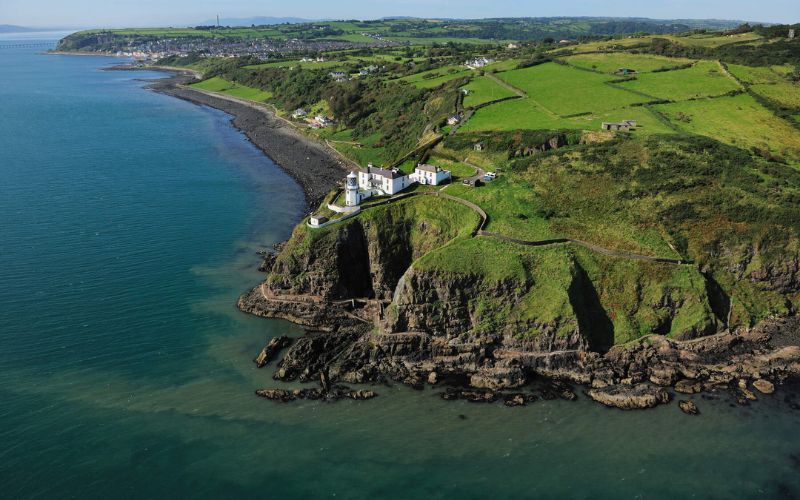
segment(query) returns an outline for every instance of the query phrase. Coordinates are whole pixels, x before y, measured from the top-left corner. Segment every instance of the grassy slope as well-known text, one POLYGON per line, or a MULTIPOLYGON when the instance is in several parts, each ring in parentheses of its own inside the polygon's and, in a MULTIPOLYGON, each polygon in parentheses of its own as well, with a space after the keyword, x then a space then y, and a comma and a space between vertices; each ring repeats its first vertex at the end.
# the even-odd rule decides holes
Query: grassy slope
POLYGON ((692 60, 680 58, 672 58, 641 54, 620 53, 602 53, 582 54, 568 57, 564 60, 572 65, 588 69, 592 69, 609 74, 613 74, 620 68, 627 68, 636 70, 638 74, 664 68, 670 68, 693 62, 692 60))
POLYGON ((498 74, 499 78, 524 91, 533 99, 552 112, 561 116, 587 112, 602 112, 626 106, 638 102, 645 102, 646 98, 602 84, 612 78, 607 76, 552 63, 548 63, 532 67, 498 74))
POLYGON ((669 117, 682 129, 692 133, 710 136, 729 144, 745 147, 757 147, 788 155, 796 160, 800 160, 800 133, 785 121, 776 117, 748 95, 736 95, 738 96, 707 99, 656 106, 669 117), (678 119, 679 113, 686 117, 682 120, 678 119))
POLYGON ((619 84, 620 86, 659 98, 678 101, 701 97, 721 95, 739 88, 738 84, 725 75, 717 63, 706 61, 697 62, 692 68, 679 70, 639 75, 633 80, 619 84))
POLYGON ((472 71, 464 66, 460 66, 452 65, 439 68, 418 73, 405 77, 399 79, 399 81, 404 81, 412 84, 420 88, 433 88, 441 85, 450 80, 461 77, 470 75, 472 71))
POLYGON ((500 85, 493 80, 485 76, 479 76, 474 78, 469 84, 464 87, 470 92, 464 98, 464 107, 473 107, 500 99, 514 96, 516 94, 510 90, 500 85))
POLYGON ((637 134, 672 133, 671 129, 658 120, 656 116, 645 107, 624 107, 603 112, 570 118, 555 117, 547 113, 543 109, 530 99, 521 99, 502 102, 478 110, 470 121, 459 130, 466 132, 483 131, 505 131, 521 129, 579 129, 594 130, 599 129, 602 122, 632 119, 638 122, 637 134))
POLYGON ((239 98, 262 102, 270 98, 272 93, 257 89, 240 85, 223 79, 219 77, 214 77, 191 85, 192 87, 203 90, 227 94, 239 98))

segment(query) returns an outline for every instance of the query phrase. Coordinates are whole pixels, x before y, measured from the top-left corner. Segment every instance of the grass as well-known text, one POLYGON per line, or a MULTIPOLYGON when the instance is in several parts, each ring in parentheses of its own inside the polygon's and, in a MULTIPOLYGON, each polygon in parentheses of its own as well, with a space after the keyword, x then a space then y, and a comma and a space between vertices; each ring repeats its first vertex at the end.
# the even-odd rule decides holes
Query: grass
POLYGON ((320 61, 322 62, 314 61, 288 60, 284 61, 269 62, 261 64, 245 66, 245 68, 250 69, 277 68, 287 68, 300 67, 310 69, 329 69, 341 67, 349 62, 347 61, 332 60, 320 61))
POLYGON ((476 174, 475 168, 462 162, 453 161, 449 159, 433 156, 428 159, 426 163, 440 167, 446 170, 450 170, 452 175, 457 179, 459 178, 470 177, 476 174))
POLYGON ((671 129, 646 108, 641 106, 624 108, 570 118, 553 117, 530 99, 521 99, 506 101, 488 106, 477 111, 467 124, 460 128, 458 132, 493 131, 505 131, 523 129, 535 130, 544 129, 560 129, 599 130, 602 122, 628 119, 637 120, 638 126, 634 134, 673 133, 671 129))
POLYGON ((419 88, 435 88, 453 79, 469 75, 472 71, 463 66, 452 65, 422 72, 408 76, 399 79, 399 81, 404 81, 412 84, 419 88))
POLYGON ((504 60, 496 61, 488 65, 483 68, 485 72, 501 72, 508 71, 516 69, 520 62, 520 59, 506 59, 504 60))
POLYGON ((644 93, 660 99, 679 101, 696 98, 721 95, 740 88, 738 84, 726 75, 716 62, 702 61, 687 69, 638 75, 636 79, 619 84, 621 87, 644 93))
POLYGON ((568 128, 569 122, 547 112, 530 99, 519 99, 506 101, 488 106, 477 111, 471 119, 459 129, 459 132, 488 131, 502 131, 524 129, 551 129, 568 128))
POLYGON ((734 43, 752 41, 762 39, 757 33, 750 32, 732 35, 706 34, 695 34, 687 36, 665 35, 658 35, 654 38, 665 38, 683 45, 696 47, 713 48, 734 43))
POLYGON ((708 136, 729 144, 747 148, 754 147, 770 150, 775 153, 784 154, 800 160, 800 133, 787 122, 777 117, 747 94, 737 95, 738 96, 699 100, 656 106, 663 112, 681 129, 693 133, 708 136))
POLYGON ((628 68, 633 69, 640 73, 650 72, 657 69, 670 68, 690 63, 693 60, 681 58, 672 58, 649 55, 619 52, 617 53, 603 53, 583 54, 571 56, 564 59, 567 63, 579 67, 598 71, 609 74, 613 74, 620 68, 628 68))
POLYGON ((728 64, 728 69, 730 73, 743 82, 751 84, 756 84, 775 83, 785 81, 785 79, 780 71, 783 67, 779 66, 771 67, 752 67, 734 64, 728 64))
POLYGON ((800 109, 800 84, 787 81, 786 80, 767 84, 757 84, 750 87, 752 91, 779 105, 779 106, 796 109, 800 109))
POLYGON ((214 77, 191 85, 192 87, 203 90, 222 93, 235 97, 259 102, 263 102, 272 97, 272 93, 257 89, 240 85, 223 79, 219 77, 214 77))
POLYGON ((587 112, 603 112, 648 100, 645 98, 604 84, 611 77, 552 63, 547 63, 529 68, 502 73, 497 76, 510 84, 525 91, 530 97, 552 112, 561 116, 587 112))
MULTIPOLYGON (((649 45, 652 40, 648 37, 637 37, 633 38, 624 38, 606 41, 591 42, 569 47, 569 50, 576 54, 583 53, 589 53, 601 51, 630 49, 633 47, 641 45, 649 45)), ((562 49, 557 47, 556 51, 560 51, 562 49)))
POLYGON ((335 149, 360 165, 365 166, 369 163, 377 165, 383 165, 391 160, 387 154, 385 148, 373 146, 380 140, 380 134, 374 134, 370 136, 357 139, 352 138, 352 130, 345 129, 337 132, 327 132, 327 137, 335 149))
POLYGON ((515 95, 512 91, 500 85, 493 80, 485 76, 477 76, 465 87, 469 92, 464 98, 464 107, 473 107, 500 99, 511 97, 515 95))

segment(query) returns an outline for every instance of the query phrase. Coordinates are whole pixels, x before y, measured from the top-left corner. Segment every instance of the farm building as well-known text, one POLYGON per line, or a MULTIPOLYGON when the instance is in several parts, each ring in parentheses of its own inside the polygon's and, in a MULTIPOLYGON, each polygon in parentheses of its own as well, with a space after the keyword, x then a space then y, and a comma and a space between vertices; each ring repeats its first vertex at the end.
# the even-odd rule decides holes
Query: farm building
POLYGON ((637 127, 637 122, 634 120, 624 120, 620 122, 604 122, 600 125, 602 130, 613 131, 628 131, 633 128, 637 127))
POLYGON ((478 142, 474 144, 474 151, 479 152, 481 152, 485 150, 486 146, 487 145, 483 142, 478 142))

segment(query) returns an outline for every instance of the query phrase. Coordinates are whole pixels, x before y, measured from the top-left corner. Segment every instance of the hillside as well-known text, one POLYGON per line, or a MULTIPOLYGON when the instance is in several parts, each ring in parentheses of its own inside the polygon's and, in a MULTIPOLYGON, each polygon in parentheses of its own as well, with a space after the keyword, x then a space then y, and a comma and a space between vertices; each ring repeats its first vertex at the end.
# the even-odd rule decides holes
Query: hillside
MULTIPOLYGON (((426 371, 457 374, 479 387, 514 387, 532 375, 562 372, 575 381, 591 380, 627 346, 640 346, 654 336, 672 343, 752 332, 796 312, 800 282, 800 40, 787 38, 789 27, 740 27, 728 32, 701 30, 680 33, 588 36, 582 42, 472 43, 492 26, 503 40, 508 21, 473 23, 459 32, 463 43, 438 43, 453 37, 456 21, 439 28, 442 37, 429 37, 431 20, 366 22, 357 29, 392 27, 415 38, 411 44, 296 51, 264 61, 257 57, 217 58, 205 53, 162 57, 159 64, 192 68, 205 76, 191 88, 247 100, 266 106, 359 165, 373 163, 410 172, 419 161, 453 170, 454 182, 442 189, 419 185, 403 197, 364 206, 358 215, 335 222, 338 215, 327 207, 339 194, 333 191, 316 213, 335 220, 322 229, 301 224, 273 262, 266 262, 267 280, 240 299, 241 309, 256 314, 280 317, 337 335, 293 348, 284 363, 283 379, 308 378, 323 369, 351 381, 397 379, 416 385, 426 371), (496 179, 476 188, 458 182, 481 171, 499 172, 496 179)), ((659 363, 642 368, 658 381, 659 363)), ((599 29, 588 20, 580 30, 599 29)), ((636 369, 614 365, 620 374, 636 369)), ((331 22, 321 29, 345 29, 331 22)))

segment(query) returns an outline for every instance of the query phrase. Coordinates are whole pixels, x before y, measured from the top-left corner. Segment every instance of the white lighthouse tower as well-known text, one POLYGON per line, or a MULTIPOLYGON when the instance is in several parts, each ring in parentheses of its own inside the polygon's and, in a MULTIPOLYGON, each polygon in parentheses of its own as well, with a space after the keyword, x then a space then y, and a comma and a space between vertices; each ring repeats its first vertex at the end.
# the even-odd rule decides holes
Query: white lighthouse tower
POLYGON ((346 196, 345 200, 347 206, 351 207, 358 206, 360 202, 360 196, 358 190, 358 181, 357 176, 353 171, 347 175, 345 184, 346 196))

